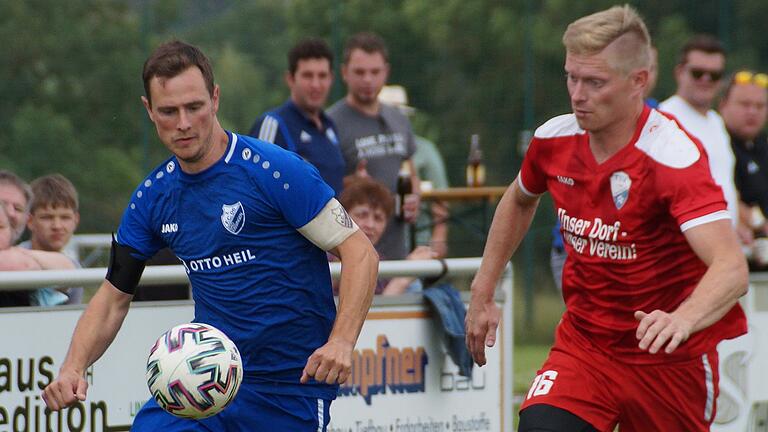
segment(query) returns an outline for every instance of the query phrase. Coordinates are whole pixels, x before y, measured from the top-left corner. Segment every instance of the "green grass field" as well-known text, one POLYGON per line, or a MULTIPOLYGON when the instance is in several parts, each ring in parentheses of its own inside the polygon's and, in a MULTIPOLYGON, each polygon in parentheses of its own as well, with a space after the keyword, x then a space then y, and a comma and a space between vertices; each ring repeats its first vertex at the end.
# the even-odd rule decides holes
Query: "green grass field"
POLYGON ((520 345, 516 344, 514 351, 513 397, 515 401, 514 406, 514 426, 516 430, 518 420, 517 413, 519 405, 525 395, 528 391, 532 381, 535 376, 537 371, 547 356, 550 347, 549 344, 530 344, 520 345))
POLYGON ((517 427, 517 408, 528 390, 536 373, 546 358, 554 338, 554 329, 562 314, 564 306, 559 294, 552 289, 540 289, 533 297, 533 302, 530 309, 530 316, 526 315, 525 298, 523 290, 519 289, 515 291, 513 307, 514 325, 515 329, 513 359, 514 363, 513 380, 513 394, 515 399, 514 410, 514 426, 517 427))

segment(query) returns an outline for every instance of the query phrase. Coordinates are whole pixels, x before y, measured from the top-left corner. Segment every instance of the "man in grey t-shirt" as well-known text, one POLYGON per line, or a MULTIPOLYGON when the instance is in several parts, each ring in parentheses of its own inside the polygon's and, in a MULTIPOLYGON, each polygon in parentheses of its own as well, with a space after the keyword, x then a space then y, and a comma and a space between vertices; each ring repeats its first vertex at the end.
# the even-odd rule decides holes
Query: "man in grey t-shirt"
POLYGON ((377 249, 384 259, 404 259, 409 251, 405 241, 407 224, 415 222, 419 209, 419 180, 411 160, 416 146, 409 119, 396 108, 379 103, 378 94, 386 82, 389 69, 387 48, 380 36, 369 33, 359 33, 350 38, 344 50, 344 63, 342 67, 342 76, 348 88, 347 96, 333 105, 327 112, 336 125, 341 150, 346 162, 348 174, 365 172, 388 187, 392 192, 396 193, 398 173, 403 162, 409 169, 414 192, 404 198, 403 219, 394 217, 389 223, 377 249))

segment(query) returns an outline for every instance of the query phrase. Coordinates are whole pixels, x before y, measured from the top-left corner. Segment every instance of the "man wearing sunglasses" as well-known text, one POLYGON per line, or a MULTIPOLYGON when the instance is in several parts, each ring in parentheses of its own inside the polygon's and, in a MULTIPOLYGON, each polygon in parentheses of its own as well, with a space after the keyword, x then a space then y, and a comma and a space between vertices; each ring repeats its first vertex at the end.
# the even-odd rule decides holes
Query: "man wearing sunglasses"
POLYGON ((711 108, 718 91, 723 76, 726 59, 725 50, 720 41, 710 35, 701 34, 693 37, 687 41, 681 49, 678 63, 674 70, 677 87, 676 94, 667 99, 660 104, 660 110, 674 115, 682 126, 692 135, 700 140, 708 155, 710 170, 716 184, 722 188, 728 207, 732 222, 737 231, 742 242, 751 242, 751 232, 739 223, 738 198, 734 181, 734 170, 735 158, 730 146, 730 140, 721 116, 711 108))
MULTIPOLYGON (((742 216, 745 224, 755 230, 755 236, 762 237, 768 236, 768 226, 763 215, 768 215, 768 139, 763 131, 768 115, 768 74, 742 70, 735 73, 729 81, 723 94, 719 108, 731 139, 732 148, 736 159, 735 182, 742 204, 742 216), (758 217, 752 218, 752 208, 759 209, 758 217)), ((753 259, 759 267, 765 266, 768 262, 764 262, 765 256, 753 253, 753 259)))

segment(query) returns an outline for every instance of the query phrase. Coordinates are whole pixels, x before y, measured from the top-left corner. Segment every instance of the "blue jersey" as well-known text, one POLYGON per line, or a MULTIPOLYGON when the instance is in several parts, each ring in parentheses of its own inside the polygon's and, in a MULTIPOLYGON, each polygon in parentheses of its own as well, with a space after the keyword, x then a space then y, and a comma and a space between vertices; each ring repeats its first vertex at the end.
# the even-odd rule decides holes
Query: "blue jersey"
POLYGON ((343 186, 343 177, 346 171, 346 163, 340 149, 334 122, 321 111, 319 115, 322 123, 322 129, 318 129, 315 123, 304 114, 290 99, 289 100, 281 106, 264 114, 255 122, 249 134, 265 141, 271 142, 298 154, 308 162, 317 168, 322 178, 333 188, 337 195, 341 193, 343 186))
POLYGON ((223 158, 204 171, 193 175, 182 172, 175 157, 170 158, 150 174, 134 193, 117 232, 117 242, 137 250, 137 259, 145 260, 167 245, 183 262, 189 277, 195 302, 195 321, 208 323, 220 329, 234 340, 243 356, 246 380, 254 383, 256 389, 264 392, 333 399, 338 386, 316 383, 299 385, 299 378, 309 356, 327 341, 335 316, 335 308, 326 253, 296 231, 315 217, 335 194, 323 181, 316 171, 294 154, 272 144, 228 132, 229 144, 223 158))

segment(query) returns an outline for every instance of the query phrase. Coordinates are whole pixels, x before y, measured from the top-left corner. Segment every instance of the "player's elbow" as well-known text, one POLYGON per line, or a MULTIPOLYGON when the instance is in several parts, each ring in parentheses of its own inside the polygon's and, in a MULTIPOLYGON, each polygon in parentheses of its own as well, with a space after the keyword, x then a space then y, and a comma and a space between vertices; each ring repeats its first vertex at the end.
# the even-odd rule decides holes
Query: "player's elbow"
POLYGON ((372 244, 369 243, 364 252, 364 256, 365 262, 367 262, 369 267, 377 274, 378 274, 379 263, 380 259, 378 254, 372 244))
POLYGON ((747 263, 742 254, 740 257, 732 257, 730 267, 731 267, 730 276, 734 289, 734 293, 737 298, 743 296, 748 292, 749 280, 749 272, 747 263))
POLYGON ((747 263, 743 260, 740 265, 739 292, 739 297, 743 296, 748 293, 749 281, 749 273, 747 263))
POLYGON ((363 232, 358 230, 337 248, 343 267, 347 264, 353 265, 358 268, 365 269, 369 272, 375 275, 378 273, 379 255, 370 241, 363 232))

